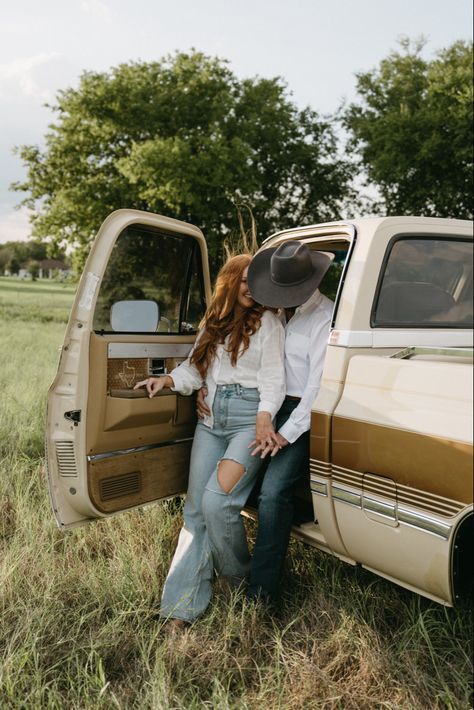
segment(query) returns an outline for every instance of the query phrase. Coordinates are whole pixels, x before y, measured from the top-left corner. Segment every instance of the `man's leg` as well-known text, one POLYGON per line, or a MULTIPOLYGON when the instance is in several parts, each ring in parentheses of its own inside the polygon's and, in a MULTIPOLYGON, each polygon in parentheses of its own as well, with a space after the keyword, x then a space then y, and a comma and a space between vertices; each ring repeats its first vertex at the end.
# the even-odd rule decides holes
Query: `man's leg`
MULTIPOLYGON (((258 528, 256 541, 252 557, 249 581, 248 597, 262 597, 272 602, 277 602, 279 583, 288 545, 294 513, 293 490, 295 485, 305 473, 309 464, 309 432, 306 432, 293 443, 283 448, 269 464, 265 474, 259 498, 258 515, 258 528)), ((288 416, 291 409, 286 402, 279 413, 277 424, 281 426, 288 416)))

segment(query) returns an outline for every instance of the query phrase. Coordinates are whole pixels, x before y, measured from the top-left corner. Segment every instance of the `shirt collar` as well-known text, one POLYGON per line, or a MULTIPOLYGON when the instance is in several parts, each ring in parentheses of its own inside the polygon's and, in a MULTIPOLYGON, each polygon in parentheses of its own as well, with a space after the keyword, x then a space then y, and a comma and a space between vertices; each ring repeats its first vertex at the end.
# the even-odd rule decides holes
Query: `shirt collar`
POLYGON ((303 313, 310 308, 319 304, 322 299, 322 295, 317 288, 312 295, 302 304, 296 308, 295 313, 303 313))

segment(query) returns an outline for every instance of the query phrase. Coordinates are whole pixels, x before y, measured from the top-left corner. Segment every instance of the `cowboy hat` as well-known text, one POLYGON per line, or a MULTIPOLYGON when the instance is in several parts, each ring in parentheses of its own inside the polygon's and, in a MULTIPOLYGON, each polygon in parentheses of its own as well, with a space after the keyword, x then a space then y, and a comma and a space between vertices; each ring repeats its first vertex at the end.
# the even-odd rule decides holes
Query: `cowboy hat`
POLYGON ((250 263, 247 276, 249 289, 255 301, 265 306, 290 308, 298 306, 305 302, 319 286, 335 255, 317 251, 312 251, 302 242, 294 240, 284 243, 274 248, 268 248, 256 254, 250 263))

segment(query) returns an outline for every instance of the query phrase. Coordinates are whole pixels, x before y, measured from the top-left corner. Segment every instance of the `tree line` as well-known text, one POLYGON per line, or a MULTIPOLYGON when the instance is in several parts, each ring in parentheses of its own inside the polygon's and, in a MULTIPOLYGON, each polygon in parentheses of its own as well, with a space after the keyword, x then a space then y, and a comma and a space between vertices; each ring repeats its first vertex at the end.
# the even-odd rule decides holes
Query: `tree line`
POLYGON ((49 240, 50 249, 72 245, 76 267, 81 268, 100 222, 113 210, 127 207, 166 214, 198 225, 205 233, 214 269, 222 258, 223 242, 239 232, 239 219, 250 211, 257 224, 259 241, 277 229, 369 213, 425 215, 472 218, 472 43, 460 41, 438 52, 430 62, 422 58, 423 41, 405 41, 375 68, 356 75, 357 100, 341 107, 332 117, 322 116, 312 108, 298 109, 281 78, 237 78, 225 60, 198 52, 178 52, 159 61, 123 63, 107 72, 83 72, 78 88, 60 91, 52 108, 55 117, 46 134, 44 148, 27 144, 16 149, 27 170, 26 180, 12 184, 13 190, 25 193, 21 203, 32 210, 32 233, 36 238, 49 240))
POLYGON ((56 245, 49 244, 39 239, 35 239, 27 241, 10 241, 4 244, 0 244, 0 276, 6 271, 11 275, 18 275, 21 268, 25 268, 32 278, 36 278, 38 274, 40 266, 40 262, 49 258, 65 261, 66 257, 65 251, 56 245))

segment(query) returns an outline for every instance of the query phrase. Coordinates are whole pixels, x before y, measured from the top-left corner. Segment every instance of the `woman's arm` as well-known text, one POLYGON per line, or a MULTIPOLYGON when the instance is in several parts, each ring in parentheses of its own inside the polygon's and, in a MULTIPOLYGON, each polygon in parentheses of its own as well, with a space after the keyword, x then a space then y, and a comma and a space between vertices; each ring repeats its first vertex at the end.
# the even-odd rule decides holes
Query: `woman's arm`
POLYGON ((141 387, 145 386, 149 396, 151 399, 158 392, 164 388, 170 388, 174 387, 174 383, 173 378, 169 375, 158 377, 150 377, 145 380, 136 383, 133 389, 135 390, 141 387))
POLYGON ((156 377, 150 377, 136 384, 133 389, 145 386, 150 397, 153 397, 157 392, 166 387, 178 392, 183 395, 190 395, 193 391, 201 388, 203 384, 202 378, 199 372, 195 366, 191 364, 190 359, 193 351, 202 331, 198 333, 194 346, 185 361, 176 367, 167 375, 156 377))

